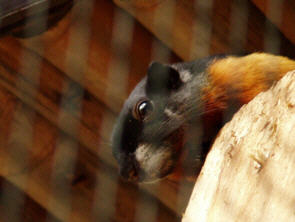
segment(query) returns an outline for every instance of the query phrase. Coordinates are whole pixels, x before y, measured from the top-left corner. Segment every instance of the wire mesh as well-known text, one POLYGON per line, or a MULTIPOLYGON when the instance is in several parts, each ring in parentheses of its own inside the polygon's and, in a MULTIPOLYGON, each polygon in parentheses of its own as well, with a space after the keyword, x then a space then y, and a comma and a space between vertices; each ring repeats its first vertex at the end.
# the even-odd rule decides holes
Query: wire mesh
MULTIPOLYGON (((10 210, 0 214, 3 221, 30 221, 23 210, 28 203, 28 198, 33 200, 49 214, 42 219, 48 221, 179 221, 185 209, 194 184, 183 179, 174 183, 165 179, 153 185, 147 184, 134 185, 123 181, 117 172, 118 165, 112 155, 110 139, 115 120, 130 90, 145 73, 149 63, 153 60, 168 64, 176 61, 191 60, 209 56, 212 52, 225 53, 230 52, 263 51, 290 55, 290 46, 294 47, 275 24, 281 24, 283 2, 276 0, 269 1, 265 15, 257 9, 253 1, 241 0, 230 0, 224 1, 226 8, 217 1, 178 1, 174 0, 158 1, 150 5, 140 1, 77 0, 70 3, 74 5, 71 10, 59 23, 49 26, 49 17, 62 6, 54 6, 56 1, 44 1, 41 8, 28 7, 20 8, 28 14, 20 21, 20 14, 14 18, 16 22, 1 29, 7 35, 20 32, 25 36, 32 36, 32 25, 38 17, 38 27, 52 27, 48 31, 25 40, 6 35, 0 39, 0 54, 11 53, 11 64, 6 63, 5 56, 0 56, 0 87, 17 101, 9 129, 10 135, 5 139, 1 162, 1 178, 15 185, 20 192, 13 192, 9 184, 5 183, 1 188, 0 205, 10 210), (38 123, 44 130, 44 139, 35 137, 38 123), (36 154, 30 150, 44 140, 45 145, 39 146, 49 150, 41 150, 36 154), (9 67, 20 60, 19 69, 9 67), (40 80, 47 75, 47 85, 40 80), (66 26, 61 25, 65 19, 69 20, 66 26), (134 73, 135 68, 143 73, 134 73), (257 14, 257 21, 252 17, 257 14)), ((203 128, 198 126, 189 130, 196 138, 186 147, 200 147, 203 128)), ((223 117, 227 120, 236 109, 233 103, 233 108, 223 117)), ((0 2, 0 19, 7 10, 0 2)), ((190 163, 183 162, 184 173, 190 167, 190 163)), ((34 5, 38 0, 25 2, 34 5)), ((5 117, 0 115, 0 122, 5 117)))

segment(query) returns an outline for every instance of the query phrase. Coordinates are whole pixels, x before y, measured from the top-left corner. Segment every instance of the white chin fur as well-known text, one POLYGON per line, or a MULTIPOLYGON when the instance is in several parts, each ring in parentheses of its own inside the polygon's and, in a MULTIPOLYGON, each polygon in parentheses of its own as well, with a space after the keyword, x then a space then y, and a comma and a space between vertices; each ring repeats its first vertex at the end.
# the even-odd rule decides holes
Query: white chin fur
POLYGON ((140 144, 136 150, 135 155, 137 161, 141 169, 145 172, 147 177, 147 181, 143 181, 146 182, 150 181, 152 182, 158 179, 160 172, 170 166, 171 162, 171 151, 169 151, 169 148, 164 146, 160 147, 154 147, 153 145, 147 144, 140 144))

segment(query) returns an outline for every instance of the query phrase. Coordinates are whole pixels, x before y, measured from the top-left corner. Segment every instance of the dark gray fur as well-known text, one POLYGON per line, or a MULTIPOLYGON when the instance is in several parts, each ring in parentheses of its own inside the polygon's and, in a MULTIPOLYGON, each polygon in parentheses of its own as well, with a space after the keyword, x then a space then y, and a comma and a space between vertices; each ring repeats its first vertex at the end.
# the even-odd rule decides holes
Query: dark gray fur
POLYGON ((177 160, 177 155, 171 147, 173 145, 169 137, 183 125, 190 125, 199 116, 203 113, 203 105, 201 99, 201 90, 207 83, 207 79, 206 70, 208 66, 212 61, 225 57, 225 54, 189 62, 173 64, 168 66, 178 71, 179 75, 185 72, 190 75, 189 81, 185 82, 181 82, 180 86, 176 89, 169 89, 161 91, 152 92, 147 86, 147 82, 152 75, 159 75, 162 73, 156 74, 148 72, 148 75, 142 79, 131 93, 125 103, 113 131, 112 137, 113 153, 119 164, 122 177, 128 180, 139 181, 148 181, 163 177, 170 173, 173 169, 173 163, 177 160), (169 152, 169 159, 171 156, 171 163, 159 167, 159 171, 152 176, 149 175, 145 169, 141 169, 141 165, 136 158, 135 152, 140 144, 149 144, 152 150, 149 155, 161 149, 165 148, 165 152, 169 152), (153 117, 148 121, 139 121, 132 116, 132 110, 136 103, 143 99, 151 100, 154 105, 154 110, 153 117), (168 110, 171 115, 164 113, 168 110))

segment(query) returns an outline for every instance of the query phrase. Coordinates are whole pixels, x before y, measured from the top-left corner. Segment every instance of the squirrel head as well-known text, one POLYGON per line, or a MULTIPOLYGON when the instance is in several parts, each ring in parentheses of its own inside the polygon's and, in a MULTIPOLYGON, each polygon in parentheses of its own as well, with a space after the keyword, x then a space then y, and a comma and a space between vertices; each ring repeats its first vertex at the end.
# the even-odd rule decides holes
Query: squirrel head
POLYGON ((177 109, 178 105, 172 98, 174 94, 182 88, 185 83, 182 80, 179 71, 171 66, 163 64, 157 62, 153 62, 148 69, 147 75, 134 89, 126 101, 115 125, 112 135, 112 142, 113 154, 119 164, 120 174, 125 180, 136 182, 149 182, 157 180, 166 176, 172 172, 177 161, 183 135, 183 119, 173 112, 177 109))

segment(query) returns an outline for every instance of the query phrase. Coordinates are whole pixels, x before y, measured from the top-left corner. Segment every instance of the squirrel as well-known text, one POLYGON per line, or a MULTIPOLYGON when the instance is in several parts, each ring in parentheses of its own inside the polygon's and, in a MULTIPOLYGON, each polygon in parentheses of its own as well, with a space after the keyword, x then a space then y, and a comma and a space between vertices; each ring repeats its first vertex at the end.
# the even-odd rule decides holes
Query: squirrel
MULTIPOLYGON (((259 93, 268 89, 287 72, 295 69, 295 61, 286 57, 262 53, 253 53, 246 55, 217 55, 189 62, 184 62, 172 64, 162 64, 158 62, 152 62, 147 70, 147 74, 135 87, 125 102, 113 130, 112 137, 112 148, 113 154, 119 165, 120 174, 124 180, 135 182, 152 182, 165 177, 179 178, 184 173, 181 169, 181 162, 185 163, 186 159, 198 160, 203 162, 212 142, 225 121, 230 119, 233 115, 242 105, 247 103, 259 93), (196 145, 191 148, 187 148, 187 144, 191 141, 196 145), (196 152, 186 150, 191 149, 196 152)), ((193 164, 188 166, 193 168, 193 164)))

